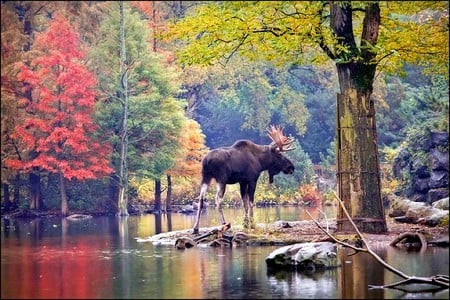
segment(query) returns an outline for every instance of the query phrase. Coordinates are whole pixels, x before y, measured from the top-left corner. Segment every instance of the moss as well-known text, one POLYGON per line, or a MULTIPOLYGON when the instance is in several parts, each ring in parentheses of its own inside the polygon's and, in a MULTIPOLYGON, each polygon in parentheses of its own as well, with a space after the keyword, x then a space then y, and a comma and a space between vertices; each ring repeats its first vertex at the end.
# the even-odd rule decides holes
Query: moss
POLYGON ((447 214, 446 216, 441 219, 439 224, 437 225, 440 227, 448 227, 449 225, 449 215, 447 214))

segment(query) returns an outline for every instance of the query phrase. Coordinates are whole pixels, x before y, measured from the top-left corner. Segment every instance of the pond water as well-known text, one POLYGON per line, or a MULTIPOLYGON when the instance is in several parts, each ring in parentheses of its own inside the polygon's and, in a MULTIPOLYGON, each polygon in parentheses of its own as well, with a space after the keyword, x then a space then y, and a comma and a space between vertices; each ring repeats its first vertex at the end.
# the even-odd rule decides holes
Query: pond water
MULTIPOLYGON (((449 291, 413 294, 394 290, 370 290, 367 285, 379 285, 396 282, 401 279, 386 270, 370 256, 362 253, 350 256, 345 248, 338 252, 343 267, 310 275, 291 272, 268 273, 264 258, 279 246, 216 248, 200 247, 178 250, 173 246, 137 242, 135 238, 146 238, 156 233, 191 228, 195 216, 177 213, 123 217, 105 216, 79 221, 70 221, 55 217, 21 220, 1 220, 1 299, 43 298, 48 299, 88 298, 92 299, 107 298, 123 299, 142 298, 162 299, 189 298, 254 299, 291 298, 352 298, 389 299, 393 298, 448 299, 449 291)), ((439 274, 449 274, 448 248, 429 247, 424 253, 380 246, 375 248, 376 252, 389 263, 409 275, 424 276, 439 274)), ((255 208, 256 222, 291 221, 309 219, 299 207, 273 207, 269 208, 255 208)), ((217 225, 218 214, 209 207, 202 216, 201 227, 217 225)), ((224 208, 226 219, 235 225, 242 221, 242 209, 224 208)), ((318 210, 311 209, 312 216, 317 216, 318 210)), ((333 214, 332 210, 325 210, 326 215, 333 214)))

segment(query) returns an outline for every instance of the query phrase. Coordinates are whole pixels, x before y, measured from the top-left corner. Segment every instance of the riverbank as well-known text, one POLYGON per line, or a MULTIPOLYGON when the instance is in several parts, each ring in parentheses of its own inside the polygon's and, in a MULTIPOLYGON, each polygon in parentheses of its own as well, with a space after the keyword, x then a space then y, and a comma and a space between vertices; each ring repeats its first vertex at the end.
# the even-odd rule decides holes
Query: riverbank
MULTIPOLYGON (((311 220, 303 221, 278 221, 268 224, 256 224, 255 229, 245 229, 240 225, 233 225, 223 234, 233 235, 239 232, 245 233, 248 237, 246 244, 252 246, 275 245, 285 245, 297 243, 327 241, 331 241, 331 238, 325 233, 311 220)), ((448 238, 449 234, 448 227, 434 227, 418 224, 397 223, 393 218, 387 217, 387 223, 388 231, 383 234, 371 234, 363 233, 364 238, 366 239, 370 246, 386 246, 401 234, 408 232, 419 232, 426 236, 428 240, 435 241, 442 241, 438 244, 448 246, 448 238)), ((173 231, 159 234, 143 239, 139 239, 139 242, 151 242, 155 244, 171 244, 175 245, 176 240, 180 238, 186 238, 195 239, 198 235, 192 235, 192 229, 173 231)), ((351 243, 358 240, 356 233, 336 233, 336 237, 341 240, 346 239, 351 243)), ((328 220, 319 222, 321 226, 328 229, 330 233, 335 234, 336 226, 335 220, 328 220)), ((213 230, 218 227, 200 228, 199 235, 204 234, 213 230)))

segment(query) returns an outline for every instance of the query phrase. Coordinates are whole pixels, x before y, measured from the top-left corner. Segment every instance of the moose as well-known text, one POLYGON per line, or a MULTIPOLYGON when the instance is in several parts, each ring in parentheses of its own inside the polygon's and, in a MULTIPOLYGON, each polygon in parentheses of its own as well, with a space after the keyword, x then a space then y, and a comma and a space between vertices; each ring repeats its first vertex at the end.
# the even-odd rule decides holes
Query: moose
POLYGON ((240 194, 243 201, 245 211, 244 222, 244 227, 248 228, 253 226, 253 209, 254 195, 258 179, 261 173, 267 170, 269 175, 269 183, 273 183, 273 177, 281 172, 285 174, 293 174, 295 169, 293 163, 282 153, 294 149, 294 138, 283 136, 283 128, 280 126, 270 125, 266 130, 269 137, 272 141, 270 145, 260 145, 248 140, 238 140, 232 146, 226 147, 220 147, 209 151, 203 158, 201 162, 202 166, 202 174, 198 210, 193 228, 193 233, 198 235, 200 216, 203 206, 207 190, 213 178, 216 182, 217 191, 215 199, 216 205, 219 212, 222 224, 226 224, 221 205, 227 184, 232 184, 239 183, 240 187, 240 194))

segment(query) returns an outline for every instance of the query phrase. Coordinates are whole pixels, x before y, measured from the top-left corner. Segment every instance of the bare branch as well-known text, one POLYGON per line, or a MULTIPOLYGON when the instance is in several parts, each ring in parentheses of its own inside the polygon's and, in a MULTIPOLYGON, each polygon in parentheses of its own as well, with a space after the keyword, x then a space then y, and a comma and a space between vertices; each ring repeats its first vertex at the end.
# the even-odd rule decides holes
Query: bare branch
POLYGON ((314 223, 328 236, 334 241, 339 244, 357 251, 367 252, 367 249, 361 248, 359 248, 345 242, 339 240, 326 230, 313 218, 309 212, 305 209, 305 211, 314 223))
MULTIPOLYGON (((440 289, 449 288, 449 276, 445 275, 439 275, 428 277, 421 277, 411 276, 407 275, 393 267, 387 263, 382 259, 374 252, 370 248, 366 240, 357 227, 350 216, 342 200, 338 197, 333 190, 333 194, 336 199, 341 207, 345 215, 363 242, 365 246, 368 253, 373 257, 387 269, 400 277, 404 278, 404 280, 392 284, 381 286, 368 286, 371 288, 394 288, 402 290, 398 286, 414 283, 434 285, 440 289)), ((424 290, 415 290, 409 292, 421 292, 424 290)))

